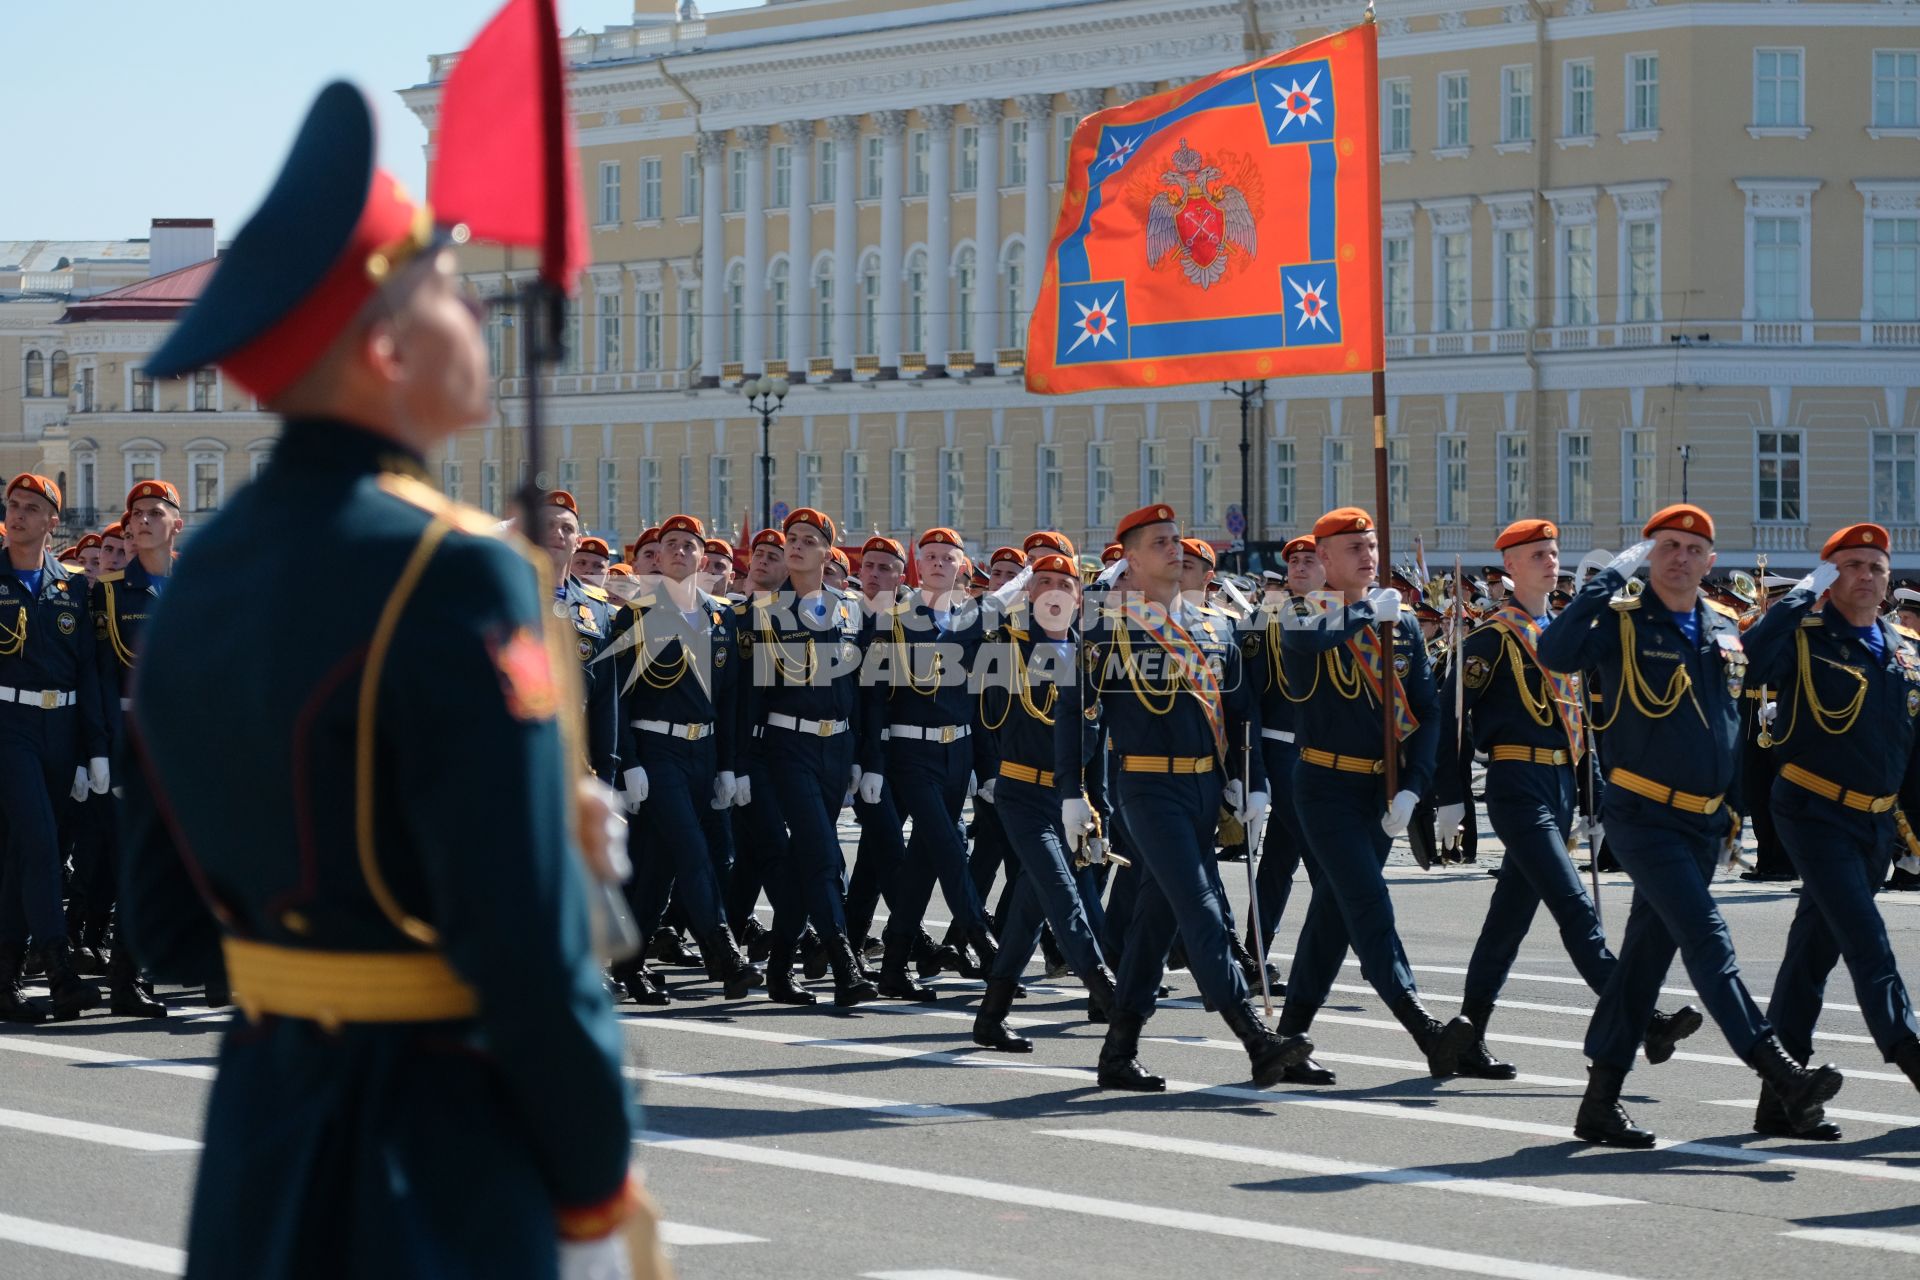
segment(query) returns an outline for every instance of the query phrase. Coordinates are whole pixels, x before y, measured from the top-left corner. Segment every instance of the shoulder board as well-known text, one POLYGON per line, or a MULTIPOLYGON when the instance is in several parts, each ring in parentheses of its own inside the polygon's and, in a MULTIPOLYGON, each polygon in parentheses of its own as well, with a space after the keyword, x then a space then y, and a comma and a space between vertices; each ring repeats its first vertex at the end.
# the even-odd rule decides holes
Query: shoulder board
POLYGON ((609 594, 602 588, 583 582, 577 584, 582 592, 591 599, 601 602, 608 602, 610 598, 609 594))
MULTIPOLYGON (((731 607, 736 616, 744 617, 748 613, 749 604, 748 600, 743 597, 732 601, 731 607)), ((651 595, 645 599, 651 601, 651 595)))
POLYGON ((1891 629, 1898 635, 1910 641, 1920 642, 1920 633, 1899 624, 1889 624, 1891 629))
POLYGON ((1198 613, 1205 616, 1220 617, 1233 617, 1232 612, 1210 605, 1201 604, 1195 607, 1198 613))
POLYGON ((123 570, 118 570, 100 575, 96 581, 101 584, 122 581, 125 575, 123 570))
POLYGON ((1798 625, 1803 629, 1818 629, 1824 626, 1825 619, 1823 615, 1814 613, 1803 617, 1798 625))
POLYGON ((910 598, 903 598, 879 611, 887 615, 911 614, 916 606, 916 601, 910 598))
POLYGON ((1739 612, 1717 600, 1705 597, 1704 602, 1708 609, 1724 617, 1737 621, 1739 617, 1739 612))
POLYGON ((454 502, 432 486, 410 475, 388 472, 380 475, 376 482, 382 491, 445 521, 459 531, 476 535, 497 536, 499 521, 480 509, 454 502))
POLYGON ((1616 612, 1626 612, 1638 610, 1641 606, 1641 596, 1637 594, 1630 594, 1624 592, 1616 594, 1609 599, 1609 606, 1616 612))

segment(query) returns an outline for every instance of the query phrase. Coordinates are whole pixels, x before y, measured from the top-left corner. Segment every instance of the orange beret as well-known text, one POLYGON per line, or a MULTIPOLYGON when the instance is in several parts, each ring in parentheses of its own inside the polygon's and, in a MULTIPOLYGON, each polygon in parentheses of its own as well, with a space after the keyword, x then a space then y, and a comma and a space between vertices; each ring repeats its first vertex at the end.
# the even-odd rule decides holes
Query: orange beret
POLYGON ((634 544, 636 551, 658 541, 662 533, 662 528, 655 526, 644 530, 634 544))
MULTIPOLYGON (((1023 549, 1011 546, 1002 546, 995 549, 991 554, 989 560, 989 566, 1005 561, 1021 566, 1027 566, 1027 555, 1023 549)), ((1059 555, 1064 554, 1056 551, 1045 554, 1059 555)))
POLYGON ((1184 553, 1203 561, 1211 568, 1217 564, 1217 558, 1214 549, 1206 541, 1195 538, 1184 538, 1181 540, 1184 553))
POLYGON ((1711 543, 1714 539, 1714 528, 1712 519, 1704 510, 1694 505, 1682 503, 1669 506, 1656 512, 1643 528, 1643 537, 1650 538, 1663 529, 1673 529, 1703 537, 1711 543))
POLYGON ((1072 578, 1078 582, 1079 572, 1075 561, 1067 555, 1057 552, 1049 552, 1037 556, 1028 567, 1035 573, 1053 573, 1072 578))
POLYGON ((579 511, 577 501, 572 493, 563 489, 555 489, 548 494, 547 500, 550 505, 560 506, 578 515, 579 511))
POLYGON ((1102 565, 1109 565, 1120 559, 1124 552, 1120 543, 1114 542, 1104 547, 1101 556, 1102 565))
POLYGON ((171 483, 159 480, 144 480, 135 484, 128 493, 125 505, 130 512, 134 502, 141 499, 156 499, 168 503, 178 511, 181 507, 181 500, 178 490, 171 483))
POLYGON ((763 545, 769 545, 785 548, 785 534, 779 529, 765 528, 755 533, 750 544, 751 548, 757 548, 763 545))
POLYGON ((1049 530, 1031 532, 1023 541, 1022 552, 1031 553, 1039 546, 1070 556, 1076 555, 1074 544, 1064 533, 1049 530))
POLYGON ((611 558, 611 551, 608 545, 603 539, 593 536, 580 538, 575 551, 604 557, 611 558))
POLYGON ((983 587, 987 585, 989 581, 989 577, 985 571, 975 567, 971 572, 970 579, 974 585, 983 587))
POLYGON ((731 557, 733 553, 733 547, 727 540, 715 537, 710 537, 705 540, 705 551, 709 554, 716 554, 731 557))
POLYGON ((1821 560, 1829 560, 1840 551, 1852 549, 1874 549, 1890 555, 1891 545, 1888 531, 1880 525, 1871 523, 1860 523, 1842 529, 1834 533, 1824 544, 1821 551, 1821 560))
POLYGON ((957 531, 947 527, 933 527, 923 532, 915 544, 917 548, 933 545, 948 545, 964 550, 964 543, 957 531))
POLYGON ((1116 528, 1115 541, 1119 542, 1131 531, 1154 523, 1177 522, 1177 517, 1173 508, 1166 504, 1155 504, 1134 511, 1121 518, 1116 528))
POLYGON ((630 576, 633 572, 632 566, 624 562, 618 562, 609 565, 607 571, 610 576, 630 576))
POLYGON ((815 509, 803 507, 793 510, 783 521, 782 530, 791 530, 795 524, 808 524, 818 529, 825 534, 829 543, 837 541, 836 527, 830 517, 815 509))
POLYGON ((1558 534, 1557 527, 1552 521, 1541 519, 1523 519, 1508 525, 1498 536, 1494 544, 1495 549, 1500 551, 1534 542, 1557 539, 1558 534))
POLYGON ((1312 531, 1317 544, 1318 540, 1337 535, 1368 532, 1374 530, 1375 524, 1371 515, 1364 510, 1356 507, 1341 507, 1328 512, 1317 520, 1312 531))
POLYGON ((829 547, 829 556, 832 561, 851 573, 851 564, 848 556, 839 546, 829 547))
POLYGON ((1316 551, 1317 544, 1314 536, 1309 534, 1295 537, 1286 542, 1282 548, 1281 557, 1283 561, 1290 560, 1295 553, 1316 551))
POLYGON ((906 558, 904 550, 897 541, 889 537, 877 534, 866 540, 861 549, 863 558, 868 554, 876 552, 890 555, 904 562, 906 558))
POLYGON ((52 480, 44 476, 32 473, 22 473, 11 480, 5 492, 9 498, 16 489, 23 489, 46 499, 53 505, 57 512, 62 506, 61 492, 58 485, 52 480))
POLYGON ((80 551, 100 547, 102 540, 101 535, 96 533, 86 533, 75 545, 75 550, 80 551))
POLYGON ((675 514, 662 523, 658 531, 660 536, 673 532, 689 533, 704 545, 705 536, 704 525, 697 517, 685 514, 675 514))
POLYGON ((125 541, 127 536, 121 523, 116 522, 106 527, 100 535, 103 540, 108 538, 125 541))

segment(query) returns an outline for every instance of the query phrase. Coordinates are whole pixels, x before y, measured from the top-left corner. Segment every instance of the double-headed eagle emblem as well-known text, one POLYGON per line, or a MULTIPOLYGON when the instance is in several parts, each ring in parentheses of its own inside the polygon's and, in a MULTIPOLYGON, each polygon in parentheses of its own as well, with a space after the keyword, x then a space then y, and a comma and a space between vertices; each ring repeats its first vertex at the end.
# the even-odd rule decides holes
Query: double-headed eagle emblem
POLYGON ((1207 290, 1225 274, 1229 247, 1241 249, 1250 258, 1257 255, 1257 233, 1252 210, 1242 190, 1223 181, 1222 171, 1189 147, 1184 137, 1171 159, 1172 168, 1160 178, 1170 188, 1155 195, 1149 207, 1147 229, 1148 267, 1157 267, 1170 254, 1176 254, 1189 281, 1207 290))

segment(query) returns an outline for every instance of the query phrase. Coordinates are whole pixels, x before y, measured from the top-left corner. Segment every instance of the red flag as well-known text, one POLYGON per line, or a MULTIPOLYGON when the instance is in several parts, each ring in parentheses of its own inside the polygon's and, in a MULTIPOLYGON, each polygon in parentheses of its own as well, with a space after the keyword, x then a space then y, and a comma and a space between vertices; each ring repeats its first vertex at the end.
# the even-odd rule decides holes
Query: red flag
POLYGON ((743 508, 743 518, 739 543, 739 547, 744 550, 750 548, 754 530, 751 523, 751 508, 743 508))
POLYGON ((539 250, 541 277, 568 292, 589 255, 565 84, 555 0, 508 0, 457 62, 443 89, 428 198, 441 223, 464 223, 475 238, 539 250))
POLYGON ((1145 99, 1097 112, 1079 124, 1072 139, 1061 212, 1028 331, 1026 386, 1042 393, 1364 372, 1383 369, 1376 29, 1367 23, 1145 99))

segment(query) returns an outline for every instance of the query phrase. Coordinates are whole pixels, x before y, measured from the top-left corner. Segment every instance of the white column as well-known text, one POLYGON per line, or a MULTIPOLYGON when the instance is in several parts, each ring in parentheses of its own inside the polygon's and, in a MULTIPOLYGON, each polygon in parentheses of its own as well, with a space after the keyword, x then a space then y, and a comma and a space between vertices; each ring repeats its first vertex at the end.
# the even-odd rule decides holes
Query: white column
POLYGON ((993 373, 1000 337, 999 286, 999 210, 1000 142, 1004 103, 996 99, 973 100, 967 104, 978 129, 975 235, 977 269, 974 330, 974 354, 976 369, 983 373, 993 373))
POLYGON ((705 386, 718 386, 723 352, 723 288, 726 265, 723 216, 723 182, 722 167, 726 142, 725 132, 700 133, 697 144, 701 163, 702 192, 701 319, 701 383, 705 386))
POLYGON ((811 321, 813 316, 811 178, 813 170, 813 121, 797 120, 783 123, 792 151, 788 220, 789 254, 789 307, 787 344, 790 381, 804 381, 810 350, 811 321))
POLYGON ((1048 175, 1051 147, 1052 96, 1048 94, 1030 94, 1019 97, 1018 103, 1027 124, 1024 211, 1025 278, 1023 284, 1022 305, 1030 312, 1037 295, 1045 249, 1050 239, 1051 207, 1048 175))
POLYGON ((855 274, 858 249, 858 227, 855 200, 860 121, 858 116, 842 116, 829 119, 829 129, 835 145, 835 173, 832 352, 835 381, 851 381, 854 362, 855 324, 859 303, 855 274))
POLYGON ((889 379, 898 377, 902 327, 902 276, 904 251, 903 210, 903 143, 906 113, 897 109, 873 113, 883 141, 881 175, 881 287, 879 307, 879 378, 889 379))
POLYGON ((754 377, 764 374, 768 331, 766 221, 766 166, 769 129, 766 125, 742 126, 737 132, 742 145, 746 148, 744 218, 744 277, 741 357, 745 376, 754 377))
POLYGON ((949 345, 949 286, 951 225, 950 212, 952 160, 951 145, 953 109, 949 104, 924 107, 920 111, 929 133, 927 216, 928 268, 926 306, 926 354, 929 377, 944 373, 949 345))

